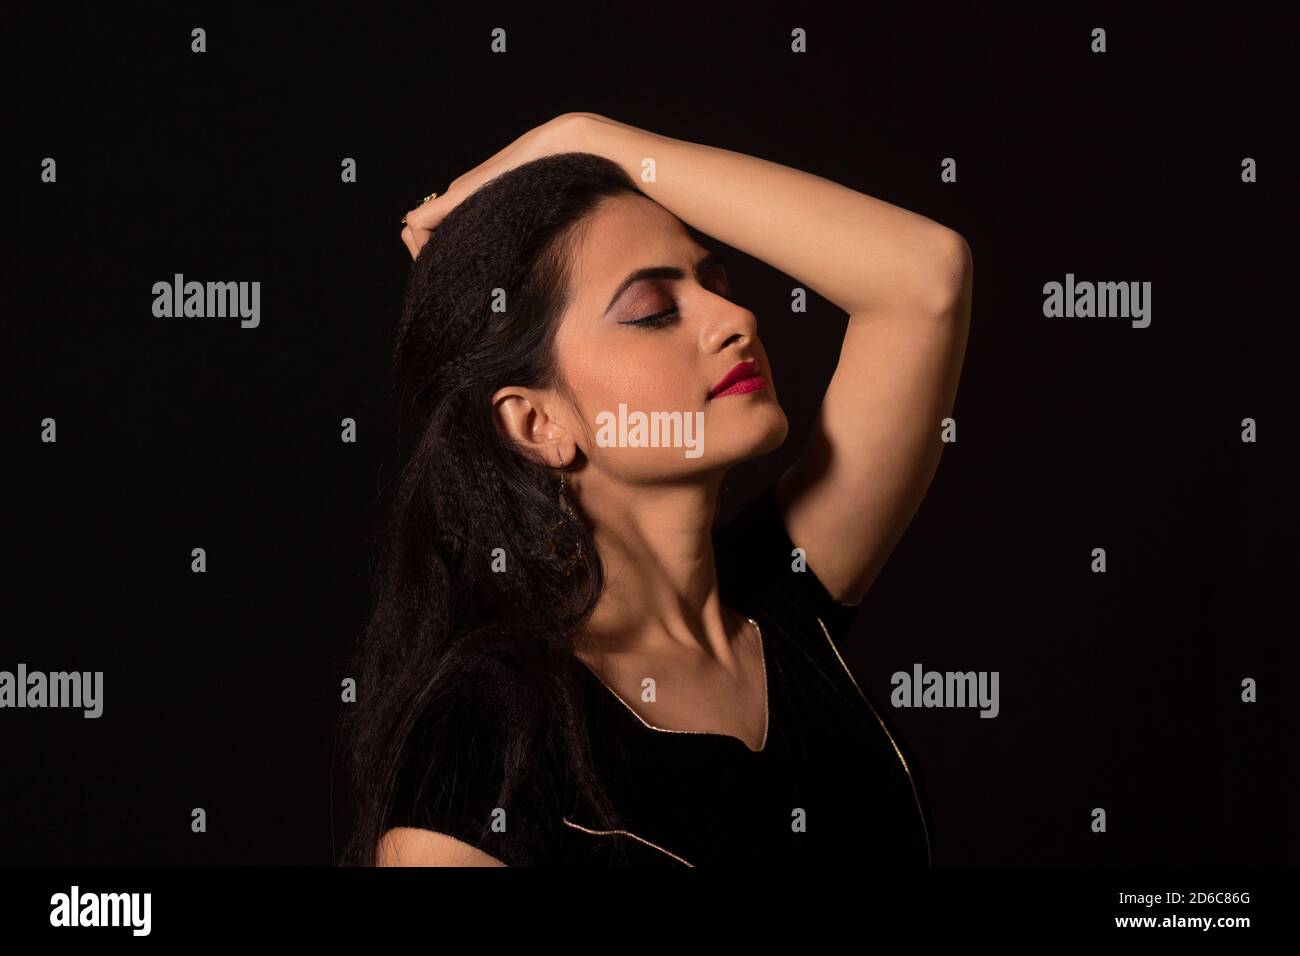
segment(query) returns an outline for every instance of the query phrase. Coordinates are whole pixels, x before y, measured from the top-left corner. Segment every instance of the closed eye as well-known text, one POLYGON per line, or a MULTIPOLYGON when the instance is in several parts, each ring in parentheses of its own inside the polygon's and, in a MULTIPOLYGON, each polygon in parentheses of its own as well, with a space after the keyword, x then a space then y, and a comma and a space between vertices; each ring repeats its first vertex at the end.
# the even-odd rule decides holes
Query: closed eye
MULTIPOLYGON (((678 308, 674 307, 636 320, 631 320, 619 323, 646 328, 658 328, 666 325, 679 315, 678 308)), ((721 290, 716 293, 729 301, 735 302, 729 282, 723 281, 721 290)))
POLYGON ((640 327, 657 328, 665 325, 678 315, 678 309, 676 307, 636 320, 632 320, 620 323, 640 327))

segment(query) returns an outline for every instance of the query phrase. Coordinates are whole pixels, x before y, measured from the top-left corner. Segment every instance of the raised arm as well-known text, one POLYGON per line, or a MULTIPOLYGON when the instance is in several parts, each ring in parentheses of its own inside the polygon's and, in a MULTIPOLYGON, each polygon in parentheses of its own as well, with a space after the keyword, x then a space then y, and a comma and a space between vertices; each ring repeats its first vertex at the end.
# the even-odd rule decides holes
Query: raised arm
POLYGON ((910 522, 932 480, 942 453, 941 420, 952 413, 969 326, 973 271, 970 247, 958 233, 929 219, 815 175, 741 153, 655 134, 596 114, 571 114, 570 148, 594 152, 620 163, 645 193, 690 225, 775 267, 846 311, 849 318, 839 357, 806 448, 779 481, 778 498, 792 542, 806 552, 808 565, 838 601, 854 605, 864 596, 910 522), (655 179, 647 183, 641 174, 646 159, 654 161, 655 179))

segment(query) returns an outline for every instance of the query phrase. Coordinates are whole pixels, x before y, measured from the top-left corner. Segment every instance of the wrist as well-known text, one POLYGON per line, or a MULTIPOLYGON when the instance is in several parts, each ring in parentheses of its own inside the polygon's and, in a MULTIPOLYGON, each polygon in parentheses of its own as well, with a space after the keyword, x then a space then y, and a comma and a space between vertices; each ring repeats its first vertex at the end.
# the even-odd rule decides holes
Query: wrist
POLYGON ((564 143, 563 151, 586 152, 601 156, 618 164, 637 182, 640 177, 640 162, 647 148, 645 138, 650 135, 645 131, 602 115, 588 112, 577 112, 564 115, 561 131, 556 135, 558 140, 564 143))
POLYGON ((550 133, 550 147, 555 152, 582 151, 594 151, 591 147, 593 140, 593 132, 603 119, 598 114, 576 111, 559 115, 552 121, 550 133))

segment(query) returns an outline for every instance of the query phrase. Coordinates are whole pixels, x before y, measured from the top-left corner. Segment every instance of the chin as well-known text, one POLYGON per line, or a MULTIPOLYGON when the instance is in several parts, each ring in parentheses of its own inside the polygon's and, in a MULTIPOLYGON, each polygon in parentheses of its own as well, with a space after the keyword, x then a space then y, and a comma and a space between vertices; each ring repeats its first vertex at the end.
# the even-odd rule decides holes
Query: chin
POLYGON ((755 414, 751 420, 743 425, 745 432, 743 437, 734 431, 721 454, 734 464, 767 454, 779 448, 788 436, 789 428, 788 420, 779 405, 772 403, 763 414, 755 414))
POLYGON ((789 425, 788 420, 780 406, 774 406, 776 413, 771 427, 768 432, 767 439, 759 454, 764 454, 775 450, 783 444, 789 433, 789 425))
POLYGON ((760 440, 774 443, 767 450, 777 447, 784 442, 789 430, 789 423, 783 409, 776 401, 765 402, 753 409, 753 414, 756 424, 756 431, 761 431, 763 436, 760 440))

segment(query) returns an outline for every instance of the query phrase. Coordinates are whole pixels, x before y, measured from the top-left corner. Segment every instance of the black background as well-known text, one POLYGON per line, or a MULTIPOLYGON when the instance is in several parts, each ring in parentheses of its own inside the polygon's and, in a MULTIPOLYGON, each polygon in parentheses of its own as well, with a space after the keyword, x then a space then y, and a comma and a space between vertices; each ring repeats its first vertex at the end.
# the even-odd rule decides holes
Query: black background
MULTIPOLYGON (((1244 4, 1211 11, 1095 5, 1047 14, 971 6, 721 8, 657 4, 627 8, 552 6, 526 13, 493 6, 158 5, 69 8, 9 18, 9 255, 7 469, 14 478, 0 669, 105 671, 105 715, 92 721, 70 710, 1 711, 0 861, 11 863, 332 863, 349 820, 332 754, 344 657, 363 626, 377 496, 398 467, 387 367, 409 256, 398 237, 403 212, 551 116, 578 109, 807 170, 938 220, 966 236, 976 261, 972 327, 955 414, 959 427, 925 503, 865 602, 848 660, 869 693, 887 703, 894 670, 999 670, 1002 714, 989 721, 972 710, 891 710, 932 805, 936 863, 1296 862, 1294 759, 1295 361, 1294 22, 1244 4), (243 330, 236 319, 155 319, 152 283, 186 279, 262 282, 261 327, 243 330), (1071 272, 1080 280, 1152 282, 1152 321, 1044 318, 1042 286, 1071 272), (809 54, 789 52, 791 28, 808 29, 809 54), (507 28, 508 54, 490 53, 490 30, 507 28), (358 420, 359 443, 339 441, 341 418, 358 420), (1109 573, 1089 572, 1093 547, 1107 548, 1109 573), (190 573, 191 548, 207 548, 208 573, 190 573), (1259 703, 1240 703, 1242 678, 1259 681, 1259 703), (959 182, 940 182, 940 160, 957 158, 959 182), (1258 444, 1239 441, 1243 417, 1259 422, 1258 444), (1109 53, 1088 51, 1095 26, 1107 29, 1109 53), (191 808, 207 809, 208 833, 190 832, 191 808), (1239 181, 1245 156, 1258 160, 1260 182, 1239 181), (1091 809, 1107 809, 1108 833, 1090 832, 1091 809), (58 444, 39 441, 44 417, 57 419, 58 444), (358 183, 340 182, 342 158, 357 159, 358 183), (207 53, 189 52, 193 27, 207 29, 207 53), (44 157, 57 159, 58 183, 39 181, 44 157)), ((771 482, 796 456, 836 359, 846 316, 816 296, 805 316, 786 311, 792 279, 737 253, 731 276, 741 300, 755 311, 793 430, 782 450, 732 472, 722 518, 771 482)))

